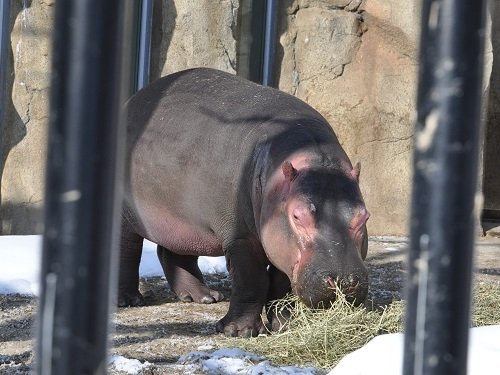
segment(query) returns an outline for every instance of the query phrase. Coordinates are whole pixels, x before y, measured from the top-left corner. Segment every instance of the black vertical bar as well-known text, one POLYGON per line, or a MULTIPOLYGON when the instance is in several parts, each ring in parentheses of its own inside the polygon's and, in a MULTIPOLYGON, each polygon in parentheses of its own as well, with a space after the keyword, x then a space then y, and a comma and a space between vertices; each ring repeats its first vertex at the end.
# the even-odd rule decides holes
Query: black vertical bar
POLYGON ((133 19, 132 34, 129 42, 132 55, 132 68, 130 71, 131 75, 129 92, 129 96, 133 94, 148 84, 150 79, 151 36, 152 30, 153 0, 140 0, 132 2, 133 19))
POLYGON ((417 102, 417 120, 416 125, 409 267, 408 305, 407 310, 403 374, 457 375, 466 373, 471 284, 472 260, 474 240, 474 200, 477 184, 481 97, 482 88, 486 1, 450 0, 425 0, 423 3, 419 86, 417 102))
POLYGON ((262 73, 264 41, 265 37, 264 38, 266 7, 267 0, 244 0, 251 2, 250 21, 250 34, 249 38, 250 40, 249 57, 248 55, 249 63, 248 79, 258 83, 262 83, 262 73))
POLYGON ((138 55, 137 89, 139 90, 147 85, 150 79, 150 66, 151 44, 151 34, 152 22, 153 4, 152 0, 142 0, 141 3, 140 18, 138 55))
POLYGON ((41 278, 42 288, 38 323, 37 374, 98 374, 106 372, 107 363, 106 356, 110 291, 116 287, 116 257, 119 225, 120 192, 121 158, 124 134, 118 125, 120 97, 121 71, 126 54, 122 52, 122 35, 129 21, 125 15, 125 2, 118 0, 68 0, 56 1, 49 125, 49 135, 45 203, 45 224, 41 278))
POLYGON ((277 0, 266 0, 265 21, 264 37, 263 50, 262 77, 262 84, 265 86, 274 86, 275 58, 277 31, 277 12, 278 4, 277 0))

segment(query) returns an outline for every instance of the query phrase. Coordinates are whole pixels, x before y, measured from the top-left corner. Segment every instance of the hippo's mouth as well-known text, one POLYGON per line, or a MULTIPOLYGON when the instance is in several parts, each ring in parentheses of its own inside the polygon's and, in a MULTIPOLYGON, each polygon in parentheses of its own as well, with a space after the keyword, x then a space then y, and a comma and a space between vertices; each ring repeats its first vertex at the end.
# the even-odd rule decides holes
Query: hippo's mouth
POLYGON ((313 270, 309 267, 303 268, 298 260, 292 267, 292 271, 291 284, 294 294, 298 296, 300 300, 308 306, 314 308, 325 308, 330 306, 338 297, 338 293, 342 294, 348 303, 352 303, 357 306, 365 300, 368 292, 368 279, 364 277, 360 274, 352 273, 340 276, 329 272, 320 272, 313 270))

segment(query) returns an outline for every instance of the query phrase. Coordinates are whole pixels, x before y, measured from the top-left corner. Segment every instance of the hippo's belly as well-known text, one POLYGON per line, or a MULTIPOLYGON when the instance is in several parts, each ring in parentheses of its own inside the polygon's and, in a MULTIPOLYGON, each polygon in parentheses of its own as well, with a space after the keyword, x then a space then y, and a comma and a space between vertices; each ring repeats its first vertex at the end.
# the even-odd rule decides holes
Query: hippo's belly
POLYGON ((150 207, 139 209, 139 216, 146 232, 142 235, 147 239, 158 244, 179 255, 214 256, 220 256, 224 255, 221 242, 214 232, 210 228, 197 225, 169 212, 162 209, 156 209, 150 207))

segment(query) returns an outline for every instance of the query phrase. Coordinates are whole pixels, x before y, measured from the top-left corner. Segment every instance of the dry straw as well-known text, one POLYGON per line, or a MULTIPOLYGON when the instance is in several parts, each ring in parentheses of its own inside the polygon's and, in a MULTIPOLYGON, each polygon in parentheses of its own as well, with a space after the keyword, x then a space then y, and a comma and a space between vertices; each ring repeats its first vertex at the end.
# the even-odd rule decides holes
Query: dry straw
MULTIPOLYGON (((292 318, 287 328, 276 333, 251 339, 231 339, 229 344, 243 349, 261 354, 277 363, 288 364, 310 365, 327 369, 334 367, 343 356, 363 346, 374 337, 380 334, 399 332, 403 331, 404 305, 402 301, 395 301, 386 307, 375 309, 368 309, 364 307, 354 307, 341 296, 328 309, 310 309, 298 301, 296 297, 290 296, 285 299, 276 302, 274 306, 277 312, 281 311, 286 308, 291 308, 292 318)), ((500 284, 476 284, 472 325, 500 324, 498 305, 500 298, 500 284)))
POLYGON ((337 299, 329 309, 310 309, 298 301, 296 297, 291 296, 283 300, 277 301, 273 307, 278 311, 292 305, 292 317, 287 328, 277 333, 248 340, 233 340, 235 344, 246 350, 253 351, 264 355, 278 363, 292 363, 327 368, 333 367, 344 355, 361 347, 378 334, 397 332, 401 330, 402 302, 395 302, 379 311, 370 311, 362 307, 354 307, 342 297, 337 299))

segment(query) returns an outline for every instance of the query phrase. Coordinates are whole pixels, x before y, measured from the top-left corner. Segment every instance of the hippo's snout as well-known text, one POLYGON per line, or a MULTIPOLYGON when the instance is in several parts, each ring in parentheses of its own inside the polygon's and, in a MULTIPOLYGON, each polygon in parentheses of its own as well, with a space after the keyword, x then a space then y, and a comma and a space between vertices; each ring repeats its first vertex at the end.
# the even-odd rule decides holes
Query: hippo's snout
MULTIPOLYGON (((353 273, 352 273, 342 280, 343 281, 342 286, 346 286, 348 290, 355 289, 359 287, 360 282, 360 278, 357 274, 353 273)), ((328 287, 333 288, 331 289, 336 289, 336 284, 333 277, 329 275, 324 278, 324 280, 328 287)))
POLYGON ((311 275, 304 277, 301 282, 295 285, 295 292, 304 303, 310 307, 317 308, 327 308, 337 299, 339 291, 344 296, 347 302, 352 303, 356 306, 360 304, 366 299, 368 292, 368 273, 361 269, 360 271, 352 272, 344 276, 339 276, 329 273, 311 275))
POLYGON ((351 273, 345 277, 336 280, 331 276, 326 276, 324 280, 326 287, 335 291, 335 297, 339 289, 349 303, 352 303, 357 306, 365 300, 367 295, 368 289, 368 281, 366 277, 358 273, 351 273))

